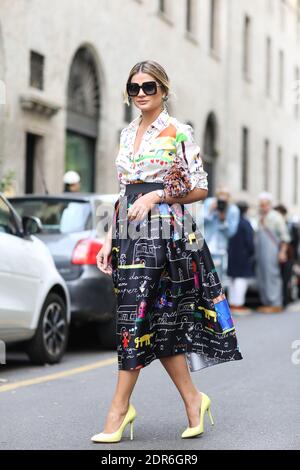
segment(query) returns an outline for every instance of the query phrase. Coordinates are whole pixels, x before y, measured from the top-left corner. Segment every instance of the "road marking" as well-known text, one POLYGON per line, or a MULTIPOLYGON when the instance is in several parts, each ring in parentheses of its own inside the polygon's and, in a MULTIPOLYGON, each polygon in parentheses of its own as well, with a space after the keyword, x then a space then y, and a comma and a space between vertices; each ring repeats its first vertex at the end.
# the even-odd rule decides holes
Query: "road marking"
POLYGON ((63 371, 38 377, 4 385, 2 387, 0 384, 0 392, 4 392, 14 390, 19 388, 54 380, 61 378, 78 374, 108 365, 115 364, 118 358, 114 357, 105 360, 97 361, 97 362, 78 367, 63 371))

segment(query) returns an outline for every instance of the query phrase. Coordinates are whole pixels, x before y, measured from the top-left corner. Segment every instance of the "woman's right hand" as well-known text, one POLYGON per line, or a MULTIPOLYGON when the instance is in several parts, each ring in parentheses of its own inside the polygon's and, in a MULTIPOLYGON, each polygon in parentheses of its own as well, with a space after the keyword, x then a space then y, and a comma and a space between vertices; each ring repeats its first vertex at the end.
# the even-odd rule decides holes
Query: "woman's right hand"
POLYGON ((111 243, 110 243, 106 241, 101 248, 96 256, 97 266, 103 273, 111 275, 112 274, 111 255, 111 247, 112 249, 111 243))

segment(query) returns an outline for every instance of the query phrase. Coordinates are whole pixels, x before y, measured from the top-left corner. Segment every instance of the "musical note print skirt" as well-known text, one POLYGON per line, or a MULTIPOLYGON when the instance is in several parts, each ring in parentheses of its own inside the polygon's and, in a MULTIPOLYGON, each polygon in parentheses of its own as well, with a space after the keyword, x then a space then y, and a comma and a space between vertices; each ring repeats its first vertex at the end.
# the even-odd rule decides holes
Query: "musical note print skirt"
POLYGON ((127 185, 125 195, 119 197, 114 206, 112 249, 112 278, 117 299, 117 320, 116 324, 118 363, 119 370, 133 370, 143 368, 158 358, 180 354, 185 354, 190 371, 195 371, 215 364, 242 359, 230 310, 209 250, 190 213, 183 204, 158 203, 142 221, 127 221, 127 209, 146 192, 164 187, 159 183, 132 183, 127 185), (182 224, 188 219, 188 223, 182 224))

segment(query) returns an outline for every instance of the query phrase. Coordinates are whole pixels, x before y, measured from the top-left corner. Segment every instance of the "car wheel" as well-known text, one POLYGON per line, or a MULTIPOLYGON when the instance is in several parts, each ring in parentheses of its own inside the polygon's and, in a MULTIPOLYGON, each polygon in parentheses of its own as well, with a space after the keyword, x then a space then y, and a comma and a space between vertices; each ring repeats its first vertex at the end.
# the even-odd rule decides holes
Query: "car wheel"
POLYGON ((42 309, 37 329, 34 337, 28 342, 26 351, 31 361, 36 364, 43 364, 47 363, 52 364, 59 362, 65 352, 68 340, 68 336, 69 326, 67 320, 66 306, 64 301, 58 294, 50 293, 46 299, 42 309))
POLYGON ((101 347, 105 349, 111 349, 115 350, 117 348, 116 333, 116 318, 114 317, 113 319, 107 322, 103 323, 98 323, 97 326, 97 334, 99 342, 101 347))

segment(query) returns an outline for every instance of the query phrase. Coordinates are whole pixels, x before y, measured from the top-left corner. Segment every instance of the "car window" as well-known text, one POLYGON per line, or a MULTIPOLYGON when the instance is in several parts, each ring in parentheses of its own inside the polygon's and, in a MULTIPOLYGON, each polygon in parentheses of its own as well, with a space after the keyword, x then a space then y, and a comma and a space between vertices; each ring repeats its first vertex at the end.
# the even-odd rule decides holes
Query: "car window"
POLYGON ((54 200, 50 199, 33 199, 13 200, 10 201, 18 213, 22 216, 34 216, 39 218, 43 225, 43 233, 71 233, 90 229, 92 224, 91 215, 91 208, 89 202, 81 201, 54 200))
POLYGON ((17 230, 15 221, 12 213, 8 206, 5 203, 1 197, 0 199, 0 233, 6 233, 10 234, 15 235, 17 234, 17 230))

